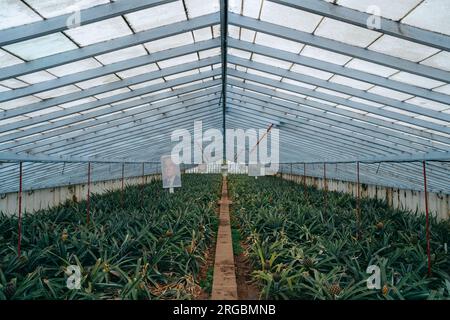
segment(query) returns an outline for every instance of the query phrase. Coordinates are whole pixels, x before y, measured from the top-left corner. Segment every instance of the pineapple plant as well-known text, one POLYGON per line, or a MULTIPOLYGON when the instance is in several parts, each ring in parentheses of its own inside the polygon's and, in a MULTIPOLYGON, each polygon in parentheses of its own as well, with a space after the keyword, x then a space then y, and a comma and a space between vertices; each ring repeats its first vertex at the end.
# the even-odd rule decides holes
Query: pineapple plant
POLYGON ((323 215, 323 192, 313 187, 304 187, 296 183, 273 177, 263 177, 256 181, 245 176, 229 175, 229 194, 233 202, 233 216, 238 220, 250 259, 255 267, 253 278, 261 287, 261 297, 269 299, 350 299, 412 299, 445 298, 446 290, 445 280, 450 278, 450 256, 444 253, 443 243, 448 243, 450 236, 450 225, 448 221, 437 222, 434 216, 430 218, 432 234, 431 241, 432 276, 428 278, 426 267, 425 217, 421 215, 389 208, 386 203, 371 199, 360 199, 361 212, 360 221, 356 222, 355 211, 356 201, 350 195, 327 191, 327 214, 323 215), (380 290, 367 290, 367 266, 377 264, 381 269, 384 284, 380 290), (265 257, 276 257, 277 263, 287 266, 289 273, 276 271, 265 257), (393 278, 394 285, 387 284, 393 278))
POLYGON ((175 286, 188 276, 196 279, 203 260, 195 253, 205 251, 214 241, 217 219, 214 205, 220 197, 221 177, 217 175, 189 175, 183 176, 183 187, 175 196, 161 191, 160 181, 149 182, 142 190, 140 186, 129 186, 125 188, 125 214, 122 208, 120 191, 110 191, 101 195, 93 194, 91 198, 91 224, 85 226, 86 201, 69 201, 57 207, 30 214, 25 213, 23 219, 22 255, 18 259, 14 244, 17 240, 17 219, 0 214, 0 299, 61 299, 172 299, 178 297, 192 300, 194 291, 181 285, 178 290, 156 290, 165 286, 175 286), (81 290, 69 290, 65 282, 73 273, 66 268, 70 265, 80 266, 81 279, 81 290), (205 229, 201 236, 191 232, 201 226, 205 229), (190 255, 186 255, 185 243, 191 244, 190 255), (141 194, 144 194, 143 204, 141 208, 141 194))

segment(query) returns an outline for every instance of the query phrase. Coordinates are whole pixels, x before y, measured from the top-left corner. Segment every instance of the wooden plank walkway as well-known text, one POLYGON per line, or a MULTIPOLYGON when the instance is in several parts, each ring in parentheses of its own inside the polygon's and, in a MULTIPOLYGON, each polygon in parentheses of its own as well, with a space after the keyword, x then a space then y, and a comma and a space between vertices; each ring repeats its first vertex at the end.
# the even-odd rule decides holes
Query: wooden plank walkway
POLYGON ((213 282, 211 300, 238 300, 234 257, 233 252, 231 230, 229 210, 229 206, 231 202, 228 198, 227 178, 223 176, 222 189, 222 197, 220 201, 219 224, 215 255, 215 260, 213 282))

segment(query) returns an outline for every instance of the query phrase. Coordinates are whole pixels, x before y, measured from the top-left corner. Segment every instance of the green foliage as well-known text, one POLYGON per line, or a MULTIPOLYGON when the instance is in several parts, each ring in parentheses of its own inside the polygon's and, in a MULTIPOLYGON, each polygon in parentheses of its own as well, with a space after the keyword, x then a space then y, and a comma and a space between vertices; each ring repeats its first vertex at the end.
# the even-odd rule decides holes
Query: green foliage
POLYGON ((25 214, 23 219, 22 256, 17 258, 17 219, 0 215, 0 299, 148 299, 191 298, 198 287, 197 278, 207 247, 213 243, 217 228, 216 203, 219 197, 221 179, 219 175, 183 175, 183 187, 172 194, 162 189, 160 181, 154 181, 144 186, 128 186, 125 190, 125 207, 121 208, 121 191, 111 191, 102 195, 91 195, 91 222, 86 226, 86 202, 68 202, 58 207, 32 214, 25 214), (65 270, 70 265, 80 266, 82 274, 81 290, 69 290, 66 285, 67 277, 65 270))
POLYGON ((212 289, 213 279, 214 267, 210 265, 207 271, 206 276, 205 278, 200 280, 200 285, 207 293, 211 293, 212 289))
POLYGON ((430 218, 431 228, 432 277, 427 277, 427 266, 425 220, 424 216, 392 209, 382 202, 371 199, 361 199, 362 218, 359 226, 356 221, 356 200, 347 194, 332 192, 327 193, 327 210, 323 204, 323 191, 312 188, 303 189, 301 185, 274 177, 262 177, 257 180, 242 176, 230 175, 229 180, 229 192, 233 200, 234 218, 238 220, 242 235, 248 246, 248 252, 254 267, 253 277, 262 286, 262 298, 271 299, 450 299, 450 255, 444 251, 444 243, 450 243, 450 224, 430 218), (373 263, 381 268, 382 290, 368 290, 366 284, 367 277, 366 268, 373 263))

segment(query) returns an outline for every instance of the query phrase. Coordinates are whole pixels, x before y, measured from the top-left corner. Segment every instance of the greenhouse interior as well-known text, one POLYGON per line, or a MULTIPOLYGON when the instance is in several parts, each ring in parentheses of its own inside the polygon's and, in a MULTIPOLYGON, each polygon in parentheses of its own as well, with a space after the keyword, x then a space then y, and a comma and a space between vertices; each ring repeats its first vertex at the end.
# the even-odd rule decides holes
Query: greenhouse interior
POLYGON ((183 300, 450 300, 450 49, 450 0, 0 0, 0 300, 183 300))

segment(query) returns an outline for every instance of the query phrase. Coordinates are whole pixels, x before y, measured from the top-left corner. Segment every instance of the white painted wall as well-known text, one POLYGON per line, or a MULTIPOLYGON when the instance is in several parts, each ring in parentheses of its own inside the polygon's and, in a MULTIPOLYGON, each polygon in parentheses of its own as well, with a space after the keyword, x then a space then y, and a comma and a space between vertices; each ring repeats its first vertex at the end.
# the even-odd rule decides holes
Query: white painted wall
MULTIPOLYGON (((393 208, 403 209, 422 212, 425 212, 425 199, 424 192, 411 190, 393 188, 389 187, 374 185, 361 184, 360 190, 362 197, 366 197, 384 200, 393 208)), ((450 195, 441 193, 434 193, 428 192, 429 208, 431 214, 436 215, 440 219, 450 219, 450 195)), ((329 191, 337 191, 351 194, 357 196, 357 183, 339 180, 327 179, 327 187, 329 191)), ((310 186, 314 186, 319 189, 323 189, 324 185, 322 178, 312 177, 306 177, 306 184, 310 186)), ((299 175, 292 175, 284 173, 280 176, 284 179, 293 181, 299 183, 303 183, 303 176, 299 175)))
MULTIPOLYGON (((30 191, 26 191, 22 193, 22 212, 33 212, 51 207, 53 207, 65 202, 66 200, 71 199, 75 196, 78 201, 87 199, 87 184, 80 184, 78 185, 63 186, 52 188, 41 189, 30 191)), ((18 192, 3 194, 0 198, 0 211, 8 215, 13 215, 18 213, 18 192)), ((111 190, 116 190, 121 188, 121 179, 112 180, 96 182, 92 182, 90 188, 91 194, 101 194, 111 190)), ((136 185, 141 184, 143 180, 142 177, 136 177, 132 178, 124 178, 124 185, 136 185)), ((156 179, 160 179, 160 175, 149 175, 144 177, 144 182, 146 183, 156 179)))

